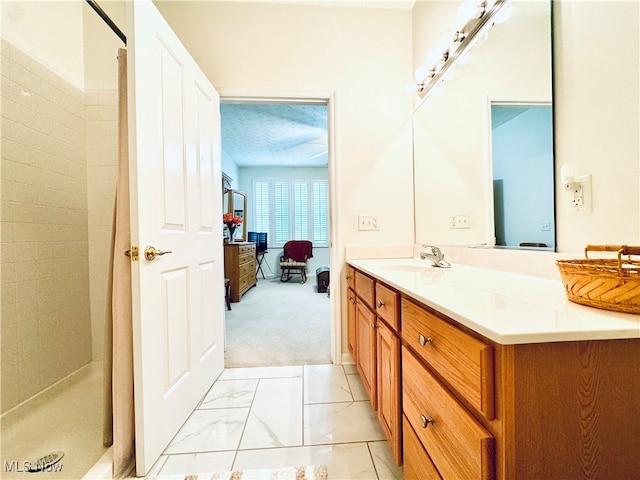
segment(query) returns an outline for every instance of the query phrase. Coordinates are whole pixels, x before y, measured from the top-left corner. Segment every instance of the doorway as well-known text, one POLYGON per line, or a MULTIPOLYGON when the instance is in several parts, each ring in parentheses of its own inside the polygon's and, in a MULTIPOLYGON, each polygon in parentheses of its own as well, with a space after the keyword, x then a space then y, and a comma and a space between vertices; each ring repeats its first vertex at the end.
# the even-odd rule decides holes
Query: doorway
POLYGON ((256 272, 257 284, 244 293, 239 302, 231 303, 231 309, 226 312, 226 331, 225 367, 330 363, 339 363, 340 340, 336 338, 337 331, 335 310, 339 311, 339 297, 332 298, 330 285, 325 289, 316 285, 316 271, 331 266, 332 210, 332 169, 330 112, 332 105, 330 96, 316 98, 230 97, 221 93, 222 170, 231 188, 245 193, 247 198, 246 231, 267 234, 267 252, 260 260, 260 267, 256 272), (289 240, 309 240, 313 242, 312 257, 308 260, 306 284, 298 274, 286 282, 281 282, 279 265, 284 243, 289 240))
POLYGON ((555 249, 554 177, 552 106, 547 104, 491 102, 491 148, 494 231, 495 245, 501 247, 555 249))

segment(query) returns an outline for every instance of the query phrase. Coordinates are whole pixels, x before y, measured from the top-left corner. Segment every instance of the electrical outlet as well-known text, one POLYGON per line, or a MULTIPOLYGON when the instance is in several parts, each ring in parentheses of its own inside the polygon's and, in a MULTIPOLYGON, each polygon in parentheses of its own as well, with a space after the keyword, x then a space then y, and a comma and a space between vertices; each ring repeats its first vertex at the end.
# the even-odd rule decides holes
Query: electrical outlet
POLYGON ((575 188, 566 190, 569 201, 569 214, 574 215, 590 214, 593 212, 592 203, 592 179, 590 174, 581 176, 580 177, 579 183, 580 187, 579 189, 575 188), (577 193, 576 190, 580 190, 577 193))
POLYGON ((374 215, 358 215, 358 230, 365 231, 379 231, 379 217, 374 215))
POLYGON ((583 186, 580 182, 575 181, 564 184, 564 188, 568 195, 569 200, 572 207, 578 207, 584 205, 584 199, 583 186))
POLYGON ((470 228, 469 225, 470 221, 469 214, 463 213, 465 214, 449 214, 449 229, 466 229, 470 228))

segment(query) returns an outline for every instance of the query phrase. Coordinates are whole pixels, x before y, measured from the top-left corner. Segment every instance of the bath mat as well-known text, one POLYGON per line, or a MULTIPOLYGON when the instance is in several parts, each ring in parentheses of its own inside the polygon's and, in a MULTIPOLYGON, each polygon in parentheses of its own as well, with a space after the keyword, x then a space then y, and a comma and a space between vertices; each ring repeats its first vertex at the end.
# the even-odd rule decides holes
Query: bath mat
POLYGON ((153 478, 156 480, 328 480, 326 465, 313 465, 311 466, 290 467, 275 469, 264 469, 238 470, 223 472, 213 472, 192 474, 168 475, 161 475, 153 478))

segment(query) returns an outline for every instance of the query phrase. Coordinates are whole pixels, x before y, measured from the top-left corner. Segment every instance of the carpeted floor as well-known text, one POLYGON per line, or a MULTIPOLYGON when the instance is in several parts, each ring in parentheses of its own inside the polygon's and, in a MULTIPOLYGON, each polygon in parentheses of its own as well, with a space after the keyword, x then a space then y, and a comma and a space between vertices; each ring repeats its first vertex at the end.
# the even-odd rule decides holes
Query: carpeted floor
POLYGON ((231 304, 232 310, 226 312, 226 334, 225 367, 280 366, 330 363, 330 299, 326 293, 316 293, 315 278, 310 276, 305 284, 300 284, 298 275, 287 282, 280 282, 279 278, 265 279, 260 278, 258 284, 243 295, 240 302, 231 304))

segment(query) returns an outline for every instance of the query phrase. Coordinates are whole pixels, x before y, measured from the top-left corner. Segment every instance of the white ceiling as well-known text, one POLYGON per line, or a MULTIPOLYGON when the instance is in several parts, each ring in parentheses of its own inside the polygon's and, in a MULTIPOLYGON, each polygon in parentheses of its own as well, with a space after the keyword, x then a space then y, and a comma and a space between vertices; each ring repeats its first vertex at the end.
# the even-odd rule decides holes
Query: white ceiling
POLYGON ((222 150, 240 167, 272 166, 295 167, 327 167, 327 104, 242 103, 232 103, 221 103, 221 122, 222 150))

